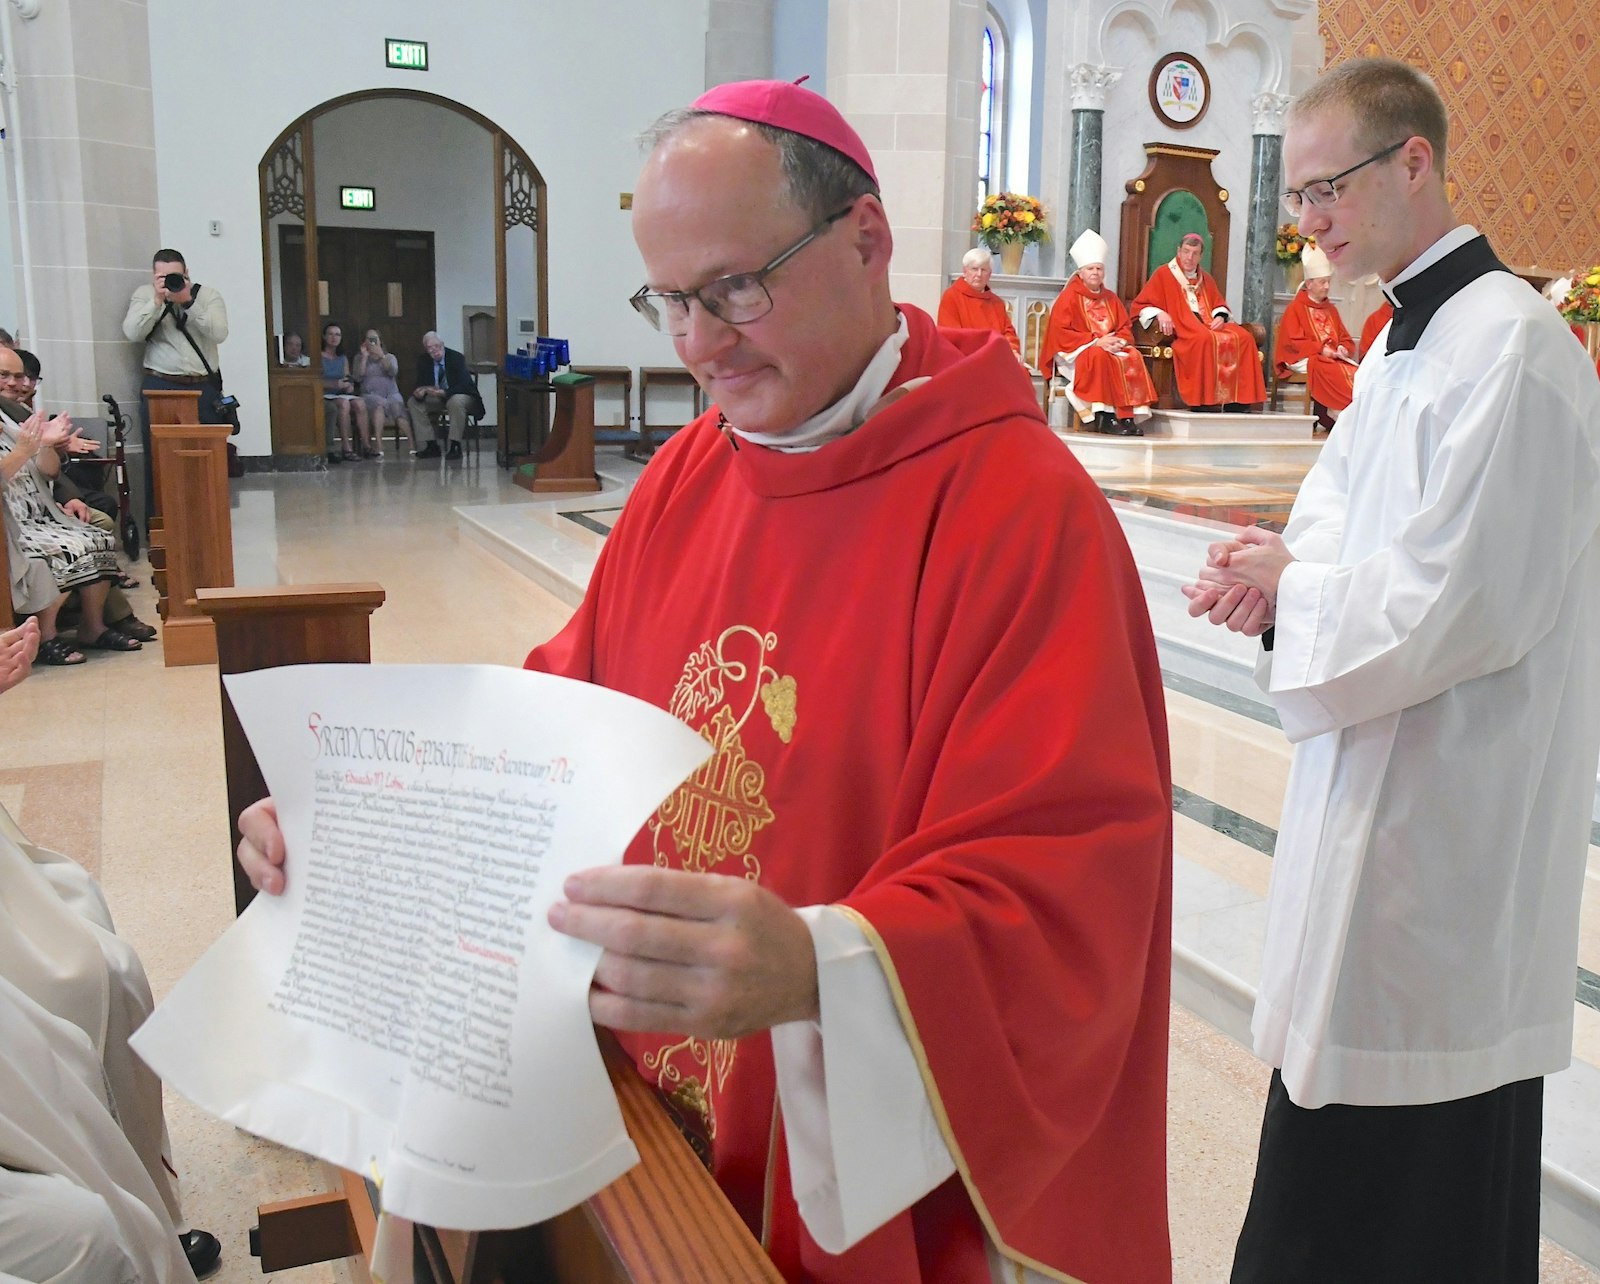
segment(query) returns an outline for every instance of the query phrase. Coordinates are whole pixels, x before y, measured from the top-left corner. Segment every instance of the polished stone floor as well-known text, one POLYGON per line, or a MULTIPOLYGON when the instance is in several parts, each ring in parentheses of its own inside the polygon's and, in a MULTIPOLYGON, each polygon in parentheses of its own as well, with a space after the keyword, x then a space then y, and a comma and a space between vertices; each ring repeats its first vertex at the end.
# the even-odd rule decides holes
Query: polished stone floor
MULTIPOLYGON (((563 623, 634 467, 610 455, 602 465, 609 489, 580 503, 536 501, 489 465, 451 469, 400 462, 347 466, 322 474, 254 477, 236 484, 234 516, 238 583, 377 581, 389 597, 371 621, 376 662, 467 661, 513 664, 563 623), (545 538, 566 567, 548 586, 517 563, 511 550, 545 538)), ((36 840, 67 850, 99 874, 123 933, 139 948, 159 996, 216 937, 232 916, 216 673, 213 668, 165 669, 158 644, 135 656, 95 654, 83 668, 45 670, 0 699, 0 743, 7 746, 0 798, 36 840)), ((1274 726, 1175 680, 1170 695, 1181 887, 1213 933, 1224 933, 1238 904, 1264 894, 1270 863, 1260 840, 1276 826, 1289 750, 1274 726)), ((1176 1005, 1171 1018, 1170 1188, 1177 1281, 1210 1284, 1223 1280, 1249 1186, 1267 1072, 1236 1042, 1176 1005)), ((316 1164, 249 1137, 169 1096, 169 1114, 192 1221, 224 1236, 224 1284, 261 1278, 244 1245, 257 1203, 310 1192, 323 1180, 316 1164)), ((1541 1277, 1552 1284, 1600 1280, 1600 1276, 1547 1242, 1541 1277)), ((1600 1053, 1600 1014, 1580 1006, 1579 1054, 1594 1062, 1600 1053)), ((1586 905, 1584 958, 1600 971, 1600 906, 1586 905)), ((311 1267, 274 1276, 294 1283, 342 1278, 335 1268, 311 1267)), ((153 618, 152 594, 146 587, 133 594, 145 618, 153 618)), ((1591 873, 1588 900, 1600 894, 1600 873, 1591 873)))

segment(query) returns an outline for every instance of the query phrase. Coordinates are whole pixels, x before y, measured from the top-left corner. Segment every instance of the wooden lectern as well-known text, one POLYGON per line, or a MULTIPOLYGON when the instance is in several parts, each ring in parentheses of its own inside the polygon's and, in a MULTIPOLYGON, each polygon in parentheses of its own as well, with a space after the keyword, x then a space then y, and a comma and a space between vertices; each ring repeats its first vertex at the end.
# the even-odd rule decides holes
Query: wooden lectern
MULTIPOLYGON (((385 591, 375 583, 250 588, 200 588, 195 593, 197 608, 214 627, 221 702, 231 844, 241 811, 267 794, 265 782, 220 677, 224 675, 299 663, 370 663, 370 614, 385 601, 385 591)), ((233 871, 236 912, 242 912, 256 893, 233 858, 230 844, 230 865, 233 871)))
POLYGON ((151 435, 163 524, 165 610, 162 635, 165 663, 168 667, 216 662, 216 645, 212 622, 195 606, 194 595, 199 588, 232 587, 234 575, 227 456, 230 425, 151 423, 151 435))
MULTIPOLYGON (((551 379, 555 394, 555 418, 549 434, 534 453, 515 462, 514 482, 535 493, 594 493, 602 488, 594 467, 594 376, 574 374, 558 374, 551 379)), ((539 390, 517 388, 517 381, 507 380, 506 397, 508 422, 516 414, 531 414, 531 407, 523 406, 529 397, 544 395, 539 390)))

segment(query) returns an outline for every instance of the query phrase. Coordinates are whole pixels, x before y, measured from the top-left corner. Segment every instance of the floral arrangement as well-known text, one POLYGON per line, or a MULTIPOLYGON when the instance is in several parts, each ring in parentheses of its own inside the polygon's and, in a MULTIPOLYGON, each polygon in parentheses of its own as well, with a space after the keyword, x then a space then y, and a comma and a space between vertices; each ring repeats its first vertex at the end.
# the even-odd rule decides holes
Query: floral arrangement
POLYGON ((1315 246, 1315 237, 1301 235, 1296 223, 1285 223, 1278 228, 1276 239, 1276 257, 1280 263, 1296 263, 1300 261, 1302 252, 1308 245, 1315 246))
POLYGON ((1036 198, 1016 193, 1002 192, 989 197, 982 203, 974 217, 971 230, 979 234, 979 241, 993 253, 1003 244, 1017 242, 1030 244, 1044 240, 1049 234, 1042 205, 1036 198))
POLYGON ((1600 264, 1590 268, 1586 274, 1574 273, 1573 283, 1565 299, 1557 305, 1562 316, 1570 323, 1600 323, 1600 264))

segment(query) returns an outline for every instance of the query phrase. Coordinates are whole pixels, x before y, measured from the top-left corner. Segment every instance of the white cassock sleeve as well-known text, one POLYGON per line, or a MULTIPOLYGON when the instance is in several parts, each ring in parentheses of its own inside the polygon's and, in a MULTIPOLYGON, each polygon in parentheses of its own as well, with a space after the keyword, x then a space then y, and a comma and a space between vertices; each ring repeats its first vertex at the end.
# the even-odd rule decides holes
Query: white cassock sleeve
POLYGON ((799 910, 811 933, 817 960, 820 1022, 795 1022, 774 1027, 770 1034, 797 1208, 813 1240, 828 1253, 841 1253, 943 1183, 955 1172, 955 1164, 940 1132, 916 1061, 877 955, 859 928, 844 915, 824 905, 799 910))
MULTIPOLYGON (((1312 469, 1285 537, 1296 557, 1280 580, 1269 688, 1289 741, 1295 742, 1417 705, 1463 682, 1515 665, 1550 630, 1561 608, 1569 571, 1596 527, 1596 463, 1579 409, 1517 354, 1506 354, 1489 368, 1452 415, 1429 464, 1419 505, 1375 551, 1346 565, 1335 564, 1339 514, 1349 502, 1342 453, 1312 469)), ((1414 466, 1396 450, 1395 467, 1414 466)))

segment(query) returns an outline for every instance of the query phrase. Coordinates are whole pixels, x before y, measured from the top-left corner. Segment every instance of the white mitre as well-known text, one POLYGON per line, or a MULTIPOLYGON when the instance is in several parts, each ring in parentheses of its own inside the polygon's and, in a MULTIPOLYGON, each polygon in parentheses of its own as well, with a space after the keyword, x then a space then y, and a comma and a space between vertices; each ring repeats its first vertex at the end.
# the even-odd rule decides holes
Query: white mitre
POLYGON ((1545 297, 1551 302, 1558 305, 1564 301, 1572 289, 1574 279, 1570 276, 1561 276, 1549 282, 1544 290, 1545 297))
POLYGON ((1105 264, 1109 253, 1109 244, 1095 231, 1091 229, 1084 231, 1074 242, 1068 252, 1077 268, 1081 269, 1090 266, 1105 264))
POLYGON ((1306 245, 1302 251, 1301 260, 1303 275, 1306 280, 1329 278, 1332 274, 1331 262, 1325 252, 1313 245, 1306 245))

